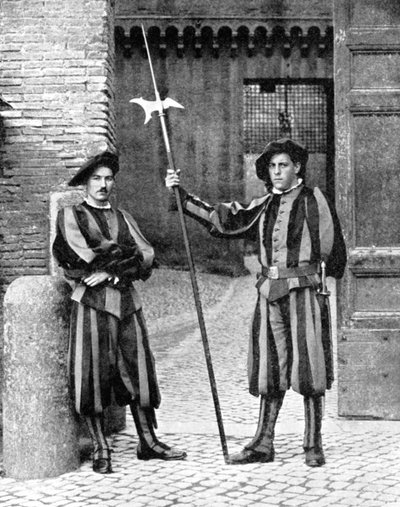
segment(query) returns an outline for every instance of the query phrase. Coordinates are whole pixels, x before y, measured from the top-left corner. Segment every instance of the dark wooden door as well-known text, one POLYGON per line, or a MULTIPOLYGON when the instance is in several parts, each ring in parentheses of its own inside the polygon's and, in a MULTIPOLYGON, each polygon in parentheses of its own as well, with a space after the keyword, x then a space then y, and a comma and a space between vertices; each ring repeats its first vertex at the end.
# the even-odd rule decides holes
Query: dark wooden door
POLYGON ((334 0, 335 60, 336 190, 337 205, 345 233, 349 254, 348 268, 339 293, 338 381, 339 414, 344 416, 389 419, 400 419, 400 11, 399 0, 334 0))

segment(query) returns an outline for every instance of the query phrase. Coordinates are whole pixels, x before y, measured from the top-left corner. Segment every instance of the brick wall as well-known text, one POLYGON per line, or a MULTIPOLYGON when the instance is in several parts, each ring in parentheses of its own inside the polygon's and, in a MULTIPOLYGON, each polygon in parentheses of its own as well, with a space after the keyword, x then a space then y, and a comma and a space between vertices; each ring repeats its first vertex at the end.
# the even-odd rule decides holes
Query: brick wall
POLYGON ((19 275, 48 273, 49 256, 48 251, 48 204, 50 192, 64 188, 64 183, 87 157, 100 148, 114 144, 114 115, 111 106, 113 102, 113 29, 112 8, 108 0, 3 0, 0 22, 0 91, 15 109, 3 113, 4 139, 1 149, 0 198, 0 233, 3 237, 1 248, 0 276, 3 286, 19 275))
POLYGON ((3 132, 0 150, 0 285, 0 304, 9 283, 18 276, 47 274, 49 270, 49 197, 54 192, 67 191, 65 183, 88 156, 99 150, 115 144, 115 117, 112 106, 114 94, 113 5, 107 0, 2 0, 0 17, 0 92, 14 109, 3 113, 1 119, 3 132))

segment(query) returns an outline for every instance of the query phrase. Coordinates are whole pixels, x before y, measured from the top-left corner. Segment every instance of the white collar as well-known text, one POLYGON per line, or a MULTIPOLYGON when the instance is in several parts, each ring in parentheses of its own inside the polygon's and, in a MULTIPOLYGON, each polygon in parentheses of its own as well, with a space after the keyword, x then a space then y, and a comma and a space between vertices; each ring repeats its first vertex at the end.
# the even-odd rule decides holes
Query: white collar
POLYGON ((281 191, 277 189, 274 187, 272 189, 272 193, 275 194, 285 194, 300 186, 303 182, 303 178, 299 178, 296 184, 290 188, 284 191, 281 191))
POLYGON ((87 197, 84 200, 88 205, 94 208, 103 210, 107 209, 111 209, 112 208, 110 202, 107 202, 106 205, 102 206, 97 205, 91 202, 90 203, 87 197))

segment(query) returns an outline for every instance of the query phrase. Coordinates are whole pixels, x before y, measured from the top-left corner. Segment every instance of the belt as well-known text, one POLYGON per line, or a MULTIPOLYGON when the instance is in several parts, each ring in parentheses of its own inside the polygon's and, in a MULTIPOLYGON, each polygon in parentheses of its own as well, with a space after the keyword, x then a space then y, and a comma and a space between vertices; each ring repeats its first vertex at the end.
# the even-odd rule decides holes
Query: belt
POLYGON ((282 279, 293 278, 319 273, 320 271, 320 264, 311 264, 309 265, 289 268, 276 266, 262 267, 262 275, 270 279, 282 279))

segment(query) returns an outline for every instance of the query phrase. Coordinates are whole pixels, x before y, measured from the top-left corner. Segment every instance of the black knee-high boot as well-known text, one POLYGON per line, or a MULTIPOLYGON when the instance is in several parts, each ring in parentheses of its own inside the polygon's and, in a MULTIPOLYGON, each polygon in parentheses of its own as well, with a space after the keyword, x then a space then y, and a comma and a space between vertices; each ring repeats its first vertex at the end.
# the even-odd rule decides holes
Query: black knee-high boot
POLYGON ((111 450, 104 435, 103 426, 103 415, 97 415, 95 416, 86 416, 85 419, 93 445, 93 470, 98 473, 107 474, 112 472, 111 461, 111 450))
POLYGON ((305 419, 305 429, 303 445, 305 453, 305 463, 311 467, 319 467, 326 463, 323 451, 321 430, 323 413, 324 397, 322 394, 322 396, 310 397, 304 397, 305 419))
POLYGON ((131 411, 135 424, 139 439, 139 442, 137 450, 137 458, 143 460, 157 459, 168 460, 180 460, 185 459, 187 455, 186 452, 169 446, 159 441, 155 434, 155 414, 153 408, 146 408, 140 407, 137 403, 133 402, 130 405, 131 411))
POLYGON ((240 453, 232 455, 230 458, 230 464, 238 464, 258 462, 273 462, 275 454, 273 442, 275 434, 275 426, 279 413, 286 392, 282 391, 277 396, 271 397, 261 396, 258 426, 255 435, 250 443, 246 445, 244 449, 240 453))

